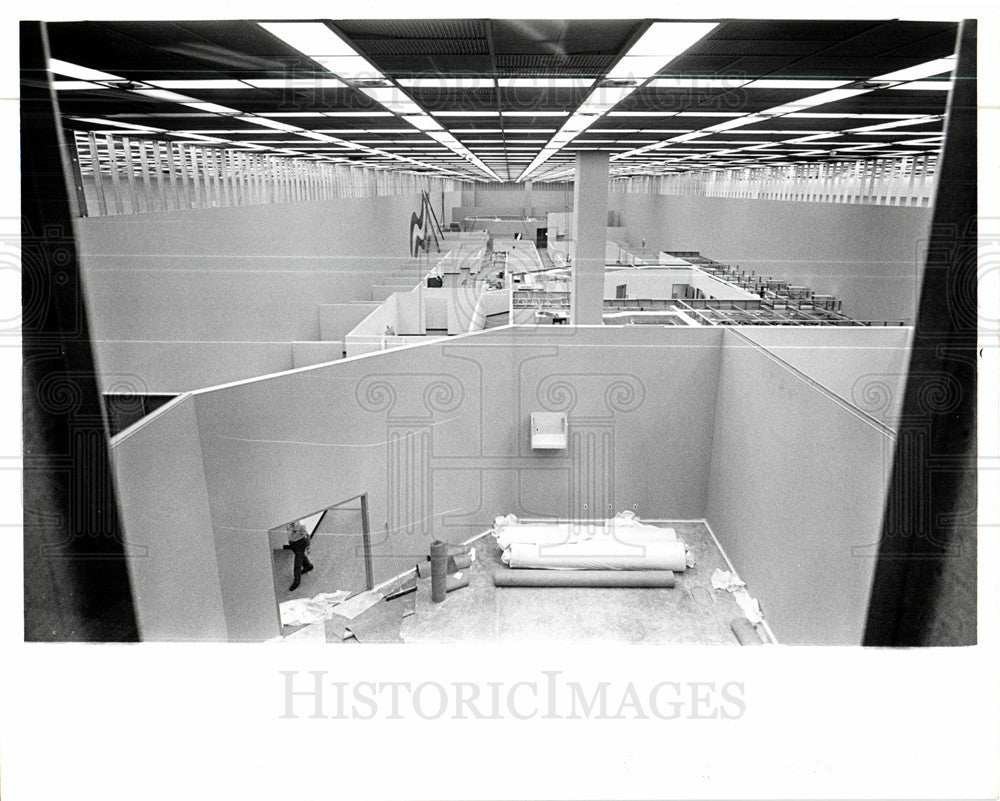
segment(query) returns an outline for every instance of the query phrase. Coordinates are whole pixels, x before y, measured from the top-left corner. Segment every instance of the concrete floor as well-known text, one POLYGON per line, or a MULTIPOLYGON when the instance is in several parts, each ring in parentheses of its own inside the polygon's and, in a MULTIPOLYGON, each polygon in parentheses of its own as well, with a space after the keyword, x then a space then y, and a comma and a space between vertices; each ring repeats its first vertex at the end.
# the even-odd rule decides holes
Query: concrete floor
POLYGON ((730 593, 711 587, 711 576, 716 567, 727 571, 728 565, 703 522, 656 523, 673 527, 695 556, 696 566, 678 574, 675 588, 666 589, 554 588, 495 588, 492 582, 492 571, 501 567, 500 550, 491 534, 476 540, 477 560, 467 572, 470 578, 470 586, 451 592, 443 603, 435 604, 430 600, 430 580, 419 580, 415 615, 403 619, 401 632, 404 642, 602 642, 697 643, 738 644, 730 628, 731 620, 744 615, 730 593))

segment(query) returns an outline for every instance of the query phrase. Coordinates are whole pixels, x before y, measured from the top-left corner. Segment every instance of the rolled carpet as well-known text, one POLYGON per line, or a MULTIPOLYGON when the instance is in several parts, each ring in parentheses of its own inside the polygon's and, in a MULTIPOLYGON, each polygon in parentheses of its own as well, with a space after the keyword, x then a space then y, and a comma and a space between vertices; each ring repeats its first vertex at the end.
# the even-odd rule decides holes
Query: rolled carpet
POLYGON ((553 545, 562 544, 570 544, 585 541, 616 541, 625 544, 644 544, 650 542, 659 542, 677 539, 676 531, 671 528, 662 528, 646 525, 615 525, 614 521, 608 521, 607 525, 601 524, 596 525, 577 523, 542 523, 507 525, 497 532, 496 539, 501 548, 506 548, 515 543, 529 543, 553 545))
POLYGON ((635 588, 669 588, 675 585, 675 577, 673 571, 657 570, 625 571, 614 570, 558 571, 530 569, 508 570, 496 570, 493 574, 493 582, 496 587, 586 587, 635 588))
POLYGON ((683 542, 679 540, 632 545, 615 542, 591 540, 562 545, 547 545, 531 543, 513 543, 502 554, 501 560, 512 568, 535 568, 554 570, 666 570, 680 572, 686 571, 686 550, 683 542))

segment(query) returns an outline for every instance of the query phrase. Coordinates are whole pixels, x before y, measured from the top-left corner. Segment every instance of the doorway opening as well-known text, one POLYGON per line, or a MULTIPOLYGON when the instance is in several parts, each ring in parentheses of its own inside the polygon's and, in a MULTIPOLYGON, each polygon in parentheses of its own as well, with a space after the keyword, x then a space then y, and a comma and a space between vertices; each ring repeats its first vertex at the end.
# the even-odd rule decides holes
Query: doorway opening
POLYGON ((275 593, 278 604, 288 600, 313 597, 318 594, 346 590, 352 595, 374 588, 367 496, 362 494, 308 514, 269 530, 275 593), (306 556, 313 567, 301 575, 299 585, 292 591, 295 555, 288 543, 289 526, 299 522, 309 536, 309 545, 306 556))

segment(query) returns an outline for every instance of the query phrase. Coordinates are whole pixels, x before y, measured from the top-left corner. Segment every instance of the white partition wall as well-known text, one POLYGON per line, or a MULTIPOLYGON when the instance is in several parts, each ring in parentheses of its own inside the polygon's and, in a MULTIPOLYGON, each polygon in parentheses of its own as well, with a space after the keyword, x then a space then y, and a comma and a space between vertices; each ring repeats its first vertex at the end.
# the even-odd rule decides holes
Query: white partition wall
MULTIPOLYGON (((725 331, 714 431, 711 477, 706 516, 723 547, 760 602, 766 618, 780 642, 804 644, 861 644, 894 446, 894 431, 781 358, 781 347, 758 345, 742 331, 725 331)), ((832 377, 829 350, 818 341, 815 348, 794 353, 797 364, 823 380, 832 377)), ((839 354, 840 367, 849 373, 861 373, 866 353, 846 349, 839 354)), ((905 349, 888 350, 905 372, 905 349)), ((877 370, 893 370, 884 357, 877 370)))
POLYGON ((127 558, 140 637, 145 640, 229 640, 220 579, 220 564, 210 512, 200 439, 192 396, 182 396, 112 440, 112 457, 127 558))

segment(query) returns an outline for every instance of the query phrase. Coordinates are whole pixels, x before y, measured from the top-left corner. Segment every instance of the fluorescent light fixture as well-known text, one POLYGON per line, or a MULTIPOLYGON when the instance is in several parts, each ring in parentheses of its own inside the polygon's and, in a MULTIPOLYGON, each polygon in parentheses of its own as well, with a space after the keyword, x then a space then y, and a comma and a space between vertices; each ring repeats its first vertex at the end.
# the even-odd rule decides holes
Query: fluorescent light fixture
POLYGON ((563 117, 568 116, 569 112, 557 110, 536 110, 530 111, 504 110, 502 113, 504 117, 542 117, 546 116, 563 117))
POLYGON ((634 79, 641 82, 656 74, 660 70, 668 65, 711 31, 717 27, 717 23, 676 23, 654 22, 639 39, 607 74, 604 79, 634 79))
POLYGON ((268 116, 272 118, 321 118, 327 116, 327 112, 268 112, 268 116))
POLYGON ((159 132, 164 132, 165 129, 142 125, 129 123, 110 119, 81 117, 72 117, 73 120, 91 123, 96 125, 107 126, 140 132, 146 132, 150 133, 159 132))
POLYGON ((679 112, 672 111, 668 112, 658 111, 611 111, 606 115, 612 117, 668 117, 677 116, 679 112))
POLYGON ((138 89, 136 90, 130 90, 133 94, 171 102, 186 103, 195 101, 194 98, 167 90, 161 89, 138 89))
POLYGON ((743 86, 747 83, 747 79, 743 78, 682 77, 677 76, 654 78, 646 86, 650 88, 663 89, 731 89, 743 86))
POLYGON ((577 109, 575 114, 592 112, 599 114, 605 113, 634 92, 635 87, 607 87, 599 86, 585 99, 577 109))
POLYGON ((950 73, 954 70, 955 62, 955 55, 944 58, 934 60, 872 78, 871 81, 912 81, 931 77, 946 73, 950 73))
MULTIPOLYGON (((828 134, 832 132, 824 130, 814 130, 768 129, 765 131, 741 131, 737 130, 733 131, 733 135, 744 136, 756 136, 765 133, 771 135, 799 135, 828 134)), ((654 131, 645 131, 645 133, 654 133, 654 131)))
POLYGON ((243 81, 232 79, 191 79, 183 80, 145 81, 152 86, 165 89, 193 89, 216 90, 239 89, 245 90, 249 87, 243 81))
POLYGON ((299 127, 286 123, 264 117, 250 115, 242 116, 235 118, 241 121, 266 127, 275 129, 281 131, 287 131, 296 132, 301 130, 299 127))
POLYGON ((422 109, 399 89, 395 87, 359 87, 360 91, 382 105, 389 110, 399 115, 424 114, 422 109))
POLYGON ((188 107, 201 111, 224 115, 238 115, 244 112, 213 103, 200 102, 186 102, 182 104, 188 107))
POLYGON ((825 132, 784 140, 780 143, 786 144, 793 143, 793 144, 804 143, 832 138, 836 138, 840 136, 840 132, 825 132))
POLYGON ((323 113, 325 116, 332 117, 363 117, 367 118, 372 117, 391 117, 395 115, 390 112, 368 111, 361 112, 353 111, 331 111, 323 113))
POLYGON ((493 111, 471 110, 467 111, 445 110, 432 112, 435 117, 451 116, 464 117, 500 117, 500 111, 493 111))
POLYGON ((764 110, 761 114, 771 116, 779 116, 826 104, 837 102, 859 95, 868 93, 871 89, 860 88, 856 89, 837 89, 831 90, 807 97, 779 106, 764 110))
POLYGON ((255 88, 274 89, 325 89, 340 88, 346 86, 344 82, 334 77, 322 76, 317 76, 310 78, 286 78, 264 79, 246 79, 245 83, 255 88))
POLYGON ((697 112, 676 112, 675 116, 690 117, 719 118, 733 118, 745 116, 743 113, 737 112, 718 112, 701 111, 697 112))
POLYGON ((408 122, 416 128, 423 131, 435 131, 442 130, 442 126, 431 117, 425 114, 419 114, 417 115, 404 115, 402 118, 408 122))
POLYGON ((892 114, 870 113, 823 113, 806 112, 802 113, 793 113, 786 115, 788 118, 805 119, 908 119, 921 118, 925 116, 921 114, 892 114))
POLYGON ((494 84, 493 79, 489 77, 456 77, 434 78, 428 77, 426 78, 405 78, 398 81, 399 85, 420 89, 451 89, 474 88, 493 88, 494 84))
POLYGON ((342 144, 341 141, 323 134, 311 131, 302 130, 299 135, 313 140, 336 144, 342 144))
POLYGON ((899 90, 926 91, 948 91, 951 86, 951 81, 945 81, 939 80, 937 81, 916 81, 900 84, 892 87, 892 89, 899 90))
POLYGON ((905 127, 915 125, 927 124, 933 122, 938 122, 941 118, 938 116, 926 116, 913 119, 900 120, 856 128, 846 130, 844 133, 862 133, 874 131, 886 130, 899 127, 905 127))
POLYGON ((108 88, 103 85, 80 80, 62 81, 57 80, 52 83, 54 89, 58 91, 76 91, 97 89, 99 90, 108 88))
POLYGON ((228 144, 227 140, 215 137, 207 136, 190 132, 180 132, 166 131, 165 134, 172 136, 183 136, 188 139, 200 142, 208 142, 218 144, 228 144))
POLYGON ((255 131, 249 131, 246 129, 199 129, 196 133, 212 135, 232 135, 237 134, 258 133, 255 131))
POLYGON ((319 22, 279 22, 275 23, 259 23, 261 27, 326 68, 339 77, 346 80, 356 80, 368 77, 381 77, 379 71, 327 26, 319 22))
POLYGON ((712 132, 719 132, 767 121, 770 117, 760 114, 748 114, 721 122, 702 130, 712 132))
POLYGON ((679 143, 688 141, 710 135, 710 134, 704 131, 692 131, 692 132, 675 137, 669 141, 673 143, 679 143))
POLYGON ((580 89, 592 87, 595 79, 591 78, 576 78, 539 76, 535 77, 501 78, 496 80, 501 88, 529 88, 540 89, 571 88, 580 89))
POLYGON ((120 77, 71 63, 56 59, 49 59, 49 68, 50 72, 68 77, 86 81, 120 81, 125 80, 120 77))
POLYGON ((759 79, 747 83, 743 88, 752 89, 830 89, 844 86, 849 81, 806 79, 759 79))

